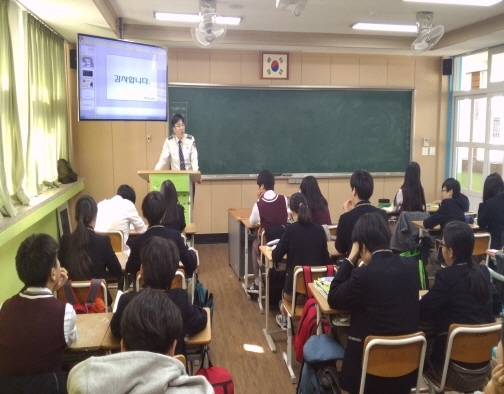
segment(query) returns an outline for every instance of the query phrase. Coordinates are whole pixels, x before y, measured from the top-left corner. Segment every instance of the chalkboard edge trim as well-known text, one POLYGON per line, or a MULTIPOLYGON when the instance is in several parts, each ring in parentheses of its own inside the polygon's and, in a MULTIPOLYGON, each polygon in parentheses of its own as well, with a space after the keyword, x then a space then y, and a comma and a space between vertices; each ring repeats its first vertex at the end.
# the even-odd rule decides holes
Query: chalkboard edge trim
MULTIPOLYGON (((295 173, 287 175, 279 175, 275 176, 275 180, 284 179, 302 179, 307 176, 311 175, 318 179, 339 178, 350 178, 353 173, 295 173)), ((258 174, 230 174, 226 175, 210 174, 200 176, 204 180, 208 181, 217 180, 255 180, 258 174)), ((403 177, 405 173, 403 172, 371 172, 371 175, 376 178, 393 177, 403 177)))

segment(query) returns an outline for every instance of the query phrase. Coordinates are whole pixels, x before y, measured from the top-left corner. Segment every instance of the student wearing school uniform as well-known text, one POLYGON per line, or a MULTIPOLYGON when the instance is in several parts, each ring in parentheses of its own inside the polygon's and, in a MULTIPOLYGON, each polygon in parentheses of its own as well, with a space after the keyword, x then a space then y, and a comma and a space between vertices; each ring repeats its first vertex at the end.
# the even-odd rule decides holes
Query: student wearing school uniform
MULTIPOLYGON (((328 264, 329 260, 329 256, 325 232, 322 226, 312 221, 311 216, 311 212, 307 204, 306 199, 302 193, 294 193, 290 199, 290 206, 294 223, 287 225, 276 247, 272 252, 272 258, 275 263, 280 262, 287 253, 286 275, 282 297, 290 301, 293 299, 293 274, 295 266, 324 266, 328 264)), ((278 324, 283 330, 287 330, 287 324, 286 317, 279 313, 276 318, 278 324)))
MULTIPOLYGON (((437 271, 433 287, 420 299, 420 321, 432 321, 435 336, 432 340, 434 346, 428 337, 428 349, 432 349, 432 355, 426 354, 426 363, 424 370, 437 379, 441 378, 446 347, 447 333, 451 324, 483 324, 495 322, 494 314, 500 314, 502 306, 500 297, 490 280, 490 274, 486 266, 476 264, 472 259, 472 253, 474 245, 474 233, 468 225, 460 221, 449 222, 445 227, 442 238, 437 241, 441 250, 447 267, 437 271)), ((482 387, 485 383, 491 367, 488 362, 475 364, 458 363, 451 361, 448 368, 447 386, 454 386, 464 392, 471 392, 482 387)))
MULTIPOLYGON (((252 225, 258 225, 265 230, 265 236, 267 241, 280 238, 283 232, 283 227, 287 226, 288 214, 288 206, 287 197, 274 193, 275 177, 269 170, 263 170, 258 174, 257 181, 258 189, 257 194, 258 200, 254 205, 249 220, 252 225)), ((250 294, 257 295, 259 292, 260 271, 258 262, 259 248, 259 240, 257 237, 252 244, 252 260, 254 275, 254 281, 247 291, 250 294)))
POLYGON ((347 256, 352 247, 352 232, 355 224, 361 216, 367 213, 376 213, 382 217, 388 223, 388 216, 387 212, 372 205, 369 200, 373 194, 374 184, 372 176, 368 171, 362 170, 358 170, 352 174, 350 179, 351 193, 352 199, 344 201, 343 208, 344 212, 340 217, 338 223, 338 234, 335 243, 337 251, 347 256))
POLYGON ((183 206, 179 204, 177 193, 175 186, 171 180, 165 180, 161 186, 160 191, 164 198, 166 207, 164 215, 161 224, 168 229, 172 229, 177 231, 182 232, 186 226, 185 217, 185 211, 183 206))
POLYGON ((58 244, 52 237, 46 234, 35 234, 25 239, 19 247, 16 256, 16 271, 24 286, 20 293, 5 301, 0 307, 0 392, 38 392, 42 385, 32 391, 13 390, 17 382, 22 388, 24 383, 30 383, 22 377, 46 374, 47 378, 43 383, 49 383, 61 378, 66 379, 60 375, 65 348, 77 341, 76 315, 72 305, 64 303, 54 297, 53 293, 62 287, 68 278, 66 270, 61 267, 57 258, 58 244))
POLYGON ((315 177, 311 176, 306 176, 301 183, 300 187, 300 191, 306 198, 313 222, 322 225, 331 225, 332 223, 327 201, 321 192, 317 181, 315 177))
POLYGON ((414 211, 425 212, 426 204, 424 190, 421 183, 421 175, 420 166, 415 162, 411 162, 406 169, 403 184, 396 194, 392 207, 392 211, 398 212, 407 211, 414 211))
POLYGON ((478 211, 478 226, 487 230, 491 233, 492 238, 491 243, 491 249, 499 249, 503 246, 502 241, 504 233, 504 183, 500 175, 495 173, 488 176, 485 181, 483 191, 483 201, 480 203, 478 211))
MULTIPOLYGON (((141 248, 141 263, 140 271, 143 281, 143 289, 148 288, 163 290, 168 298, 170 298, 181 311, 182 323, 182 329, 176 343, 175 354, 185 354, 185 346, 184 339, 187 334, 195 334, 201 331, 206 327, 207 321, 207 315, 204 309, 191 304, 188 295, 187 290, 179 288, 171 289, 171 285, 179 264, 179 256, 178 249, 174 242, 160 237, 154 236, 145 241, 141 248)), ((123 294, 119 299, 118 307, 110 323, 111 330, 114 336, 121 339, 121 319, 125 309, 130 302, 140 293, 145 290, 139 292, 131 291, 123 294)))
POLYGON ((460 221, 465 222, 465 205, 464 201, 460 199, 460 185, 459 181, 453 178, 448 178, 442 183, 441 198, 441 203, 438 210, 433 214, 423 221, 424 228, 431 229, 439 225, 441 226, 441 231, 443 231, 444 226, 451 221, 460 221))
MULTIPOLYGON (((370 335, 405 335, 419 331, 419 306, 418 302, 419 280, 418 264, 414 258, 395 255, 389 247, 390 237, 387 222, 378 213, 366 213, 360 217, 353 228, 352 237, 352 248, 348 257, 342 261, 331 284, 328 301, 331 308, 342 310, 350 310, 351 318, 348 340, 341 371, 341 388, 353 394, 359 392, 362 369, 363 347, 366 337, 370 335), (358 267, 360 259, 364 262, 364 266, 358 267)), ((383 378, 367 375, 364 393, 375 394, 407 394, 416 385, 417 371, 399 378, 383 378)))

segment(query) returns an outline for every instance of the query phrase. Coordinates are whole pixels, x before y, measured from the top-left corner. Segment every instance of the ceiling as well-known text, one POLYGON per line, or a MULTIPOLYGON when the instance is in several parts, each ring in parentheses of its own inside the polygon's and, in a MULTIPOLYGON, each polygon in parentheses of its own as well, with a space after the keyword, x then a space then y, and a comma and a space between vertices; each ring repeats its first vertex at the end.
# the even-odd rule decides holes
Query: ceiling
MULTIPOLYGON (((290 12, 276 9, 274 0, 217 0, 217 13, 226 16, 239 16, 243 19, 239 26, 229 26, 225 40, 219 44, 218 49, 245 50, 267 50, 299 52, 352 53, 410 55, 410 46, 416 35, 407 33, 395 34, 372 33, 352 30, 349 26, 357 22, 412 24, 416 22, 416 11, 434 11, 434 25, 445 25, 445 35, 433 50, 422 54, 429 56, 451 56, 497 45, 504 44, 504 2, 488 7, 461 6, 434 4, 410 3, 399 0, 309 0, 303 13, 298 18, 290 12)), ((123 18, 123 38, 173 48, 197 48, 191 37, 190 30, 191 24, 162 22, 154 19, 153 12, 158 11, 185 13, 199 13, 199 0, 17 0, 72 43, 76 41, 76 32, 116 38, 120 37, 117 20, 123 18)))

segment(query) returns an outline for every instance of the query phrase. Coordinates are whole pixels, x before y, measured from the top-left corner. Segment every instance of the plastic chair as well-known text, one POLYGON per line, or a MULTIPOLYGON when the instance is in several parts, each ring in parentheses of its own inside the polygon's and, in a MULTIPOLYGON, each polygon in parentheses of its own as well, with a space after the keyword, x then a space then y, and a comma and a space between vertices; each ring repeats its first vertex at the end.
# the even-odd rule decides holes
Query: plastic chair
MULTIPOLYGON (((304 305, 296 305, 296 293, 307 295, 307 285, 305 282, 303 272, 303 267, 299 266, 294 267, 293 282, 293 297, 292 302, 282 298, 282 308, 287 312, 287 351, 283 353, 283 359, 286 365, 291 378, 292 383, 296 383, 296 377, 292 368, 292 358, 293 346, 292 342, 293 338, 293 320, 299 320, 302 314, 304 305)), ((312 279, 314 280, 321 277, 327 276, 327 266, 313 266, 310 267, 312 279)))
POLYGON ((480 325, 468 325, 452 324, 449 329, 445 357, 441 379, 441 381, 437 381, 434 377, 427 373, 423 374, 429 387, 429 393, 433 394, 445 391, 460 391, 455 387, 450 387, 446 386, 447 373, 450 360, 451 361, 466 363, 483 363, 491 360, 492 356, 492 350, 498 343, 500 339, 501 323, 492 323, 480 325))
MULTIPOLYGON (((491 243, 491 235, 492 234, 484 232, 486 233, 476 233, 474 234, 475 240, 474 246, 472 254, 474 256, 486 254, 486 250, 490 249, 491 243)), ((487 267, 489 261, 489 257, 490 256, 486 255, 485 264, 487 267)))
POLYGON ((418 332, 413 334, 398 336, 369 336, 365 338, 362 370, 360 388, 360 394, 364 394, 366 374, 387 378, 398 378, 408 374, 418 369, 416 392, 419 393, 419 385, 421 380, 426 349, 426 342, 424 332, 418 332))
POLYGON ((328 225, 325 224, 321 226, 324 228, 326 235, 326 237, 328 242, 337 240, 336 239, 337 233, 337 230, 338 224, 328 225))
POLYGON ((95 232, 98 234, 104 235, 109 237, 111 241, 112 247, 115 253, 120 253, 124 252, 124 236, 122 232, 123 231, 115 230, 108 230, 110 231, 100 232, 95 232))
MULTIPOLYGON (((91 283, 91 281, 72 281, 71 284, 78 302, 84 303, 91 283)), ((103 299, 105 307, 106 307, 104 312, 107 312, 108 302, 108 296, 107 285, 106 281, 102 278, 101 288, 97 296, 102 299, 103 299)), ((67 302, 63 287, 57 290, 57 299, 58 299, 64 302, 67 302)))

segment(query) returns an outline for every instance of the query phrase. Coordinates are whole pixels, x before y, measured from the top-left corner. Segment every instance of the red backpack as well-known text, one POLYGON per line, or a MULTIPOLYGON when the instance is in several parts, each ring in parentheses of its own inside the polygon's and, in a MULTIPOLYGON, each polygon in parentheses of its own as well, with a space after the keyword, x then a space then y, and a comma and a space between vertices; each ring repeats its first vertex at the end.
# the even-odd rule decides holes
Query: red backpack
POLYGON ((211 362, 209 357, 207 351, 205 351, 202 364, 204 364, 205 357, 208 357, 208 368, 201 368, 197 371, 195 375, 199 375, 204 376, 207 380, 212 386, 214 390, 215 394, 234 394, 234 386, 232 378, 228 370, 222 367, 214 367, 211 362))
POLYGON ((96 313, 105 312, 105 307, 104 303, 102 299, 98 297, 99 292, 102 283, 102 279, 91 279, 89 289, 84 303, 79 302, 77 297, 72 286, 72 281, 68 280, 63 287, 67 302, 72 305, 76 313, 77 314, 81 314, 96 313))
MULTIPOLYGON (((296 356, 296 360, 300 363, 303 361, 303 349, 304 345, 311 336, 316 334, 317 328, 317 314, 316 307, 317 303, 308 287, 308 284, 313 282, 311 275, 311 271, 309 266, 303 266, 303 272, 308 298, 303 308, 302 314, 299 322, 297 332, 294 339, 294 348, 296 356)), ((323 316, 320 323, 322 327, 322 332, 329 335, 330 327, 328 320, 323 316)), ((333 265, 327 265, 327 276, 334 276, 334 269, 333 265)))

